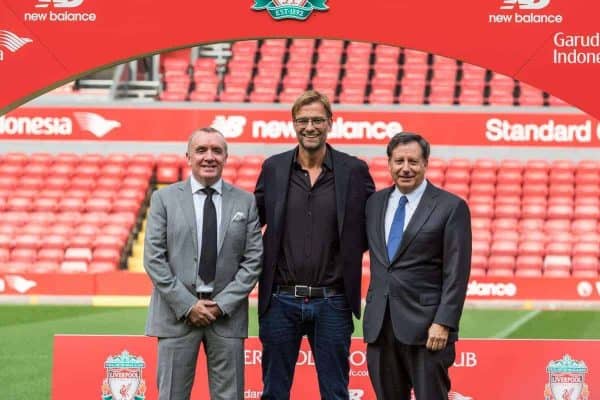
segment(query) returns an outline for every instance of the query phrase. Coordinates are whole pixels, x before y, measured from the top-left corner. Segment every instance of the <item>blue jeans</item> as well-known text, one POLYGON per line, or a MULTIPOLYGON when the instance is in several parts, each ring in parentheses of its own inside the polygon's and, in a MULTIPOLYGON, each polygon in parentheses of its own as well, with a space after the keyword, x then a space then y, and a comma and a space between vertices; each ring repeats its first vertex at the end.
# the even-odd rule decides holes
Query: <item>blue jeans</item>
POLYGON ((262 400, 286 400, 290 398, 290 391, 295 367, 298 357, 302 336, 307 335, 316 366, 320 391, 322 400, 348 400, 349 366, 349 354, 351 335, 353 331, 353 325, 351 309, 344 295, 337 295, 325 298, 308 299, 282 294, 272 294, 270 308, 259 319, 259 335, 263 346, 262 361, 263 389, 262 400))

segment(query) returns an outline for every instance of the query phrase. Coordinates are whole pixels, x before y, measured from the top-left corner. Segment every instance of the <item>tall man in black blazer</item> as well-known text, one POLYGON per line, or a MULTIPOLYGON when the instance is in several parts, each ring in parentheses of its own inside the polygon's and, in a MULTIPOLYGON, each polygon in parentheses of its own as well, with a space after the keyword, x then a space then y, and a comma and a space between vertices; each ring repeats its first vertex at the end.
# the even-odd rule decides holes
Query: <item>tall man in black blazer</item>
POLYGON ((255 193, 261 224, 267 226, 263 239, 265 249, 263 268, 259 281, 259 334, 263 347, 262 361, 264 389, 262 399, 288 400, 302 336, 307 335, 313 352, 318 376, 321 398, 327 400, 348 399, 349 365, 348 360, 351 334, 353 330, 352 312, 359 318, 360 307, 361 258, 367 247, 365 228, 365 207, 367 199, 374 191, 374 185, 365 162, 334 149, 325 143, 332 126, 332 113, 328 98, 315 91, 307 91, 298 98, 292 108, 292 116, 299 146, 291 150, 271 157, 264 162, 255 193))
POLYGON ((371 268, 371 281, 367 295, 364 319, 364 336, 367 343, 367 358, 369 374, 379 400, 409 400, 411 388, 415 390, 416 400, 446 400, 450 389, 448 370, 455 358, 454 343, 457 339, 459 323, 466 295, 471 259, 471 230, 469 209, 464 200, 427 182, 425 177, 430 149, 429 143, 419 135, 401 132, 391 139, 387 148, 388 164, 395 186, 377 192, 369 199, 366 212, 371 268))

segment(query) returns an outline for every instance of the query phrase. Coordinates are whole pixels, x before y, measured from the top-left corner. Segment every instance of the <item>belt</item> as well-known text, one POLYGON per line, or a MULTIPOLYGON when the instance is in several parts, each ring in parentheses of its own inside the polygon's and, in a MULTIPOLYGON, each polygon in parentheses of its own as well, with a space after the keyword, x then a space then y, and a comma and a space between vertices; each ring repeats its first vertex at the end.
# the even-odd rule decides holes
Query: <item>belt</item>
POLYGON ((315 287, 304 285, 296 285, 292 286, 278 285, 275 293, 293 295, 296 297, 311 298, 325 298, 330 296, 343 294, 343 291, 341 289, 334 287, 315 287))
POLYGON ((200 299, 205 299, 203 300, 211 299, 212 297, 212 292, 197 292, 197 297, 200 299))

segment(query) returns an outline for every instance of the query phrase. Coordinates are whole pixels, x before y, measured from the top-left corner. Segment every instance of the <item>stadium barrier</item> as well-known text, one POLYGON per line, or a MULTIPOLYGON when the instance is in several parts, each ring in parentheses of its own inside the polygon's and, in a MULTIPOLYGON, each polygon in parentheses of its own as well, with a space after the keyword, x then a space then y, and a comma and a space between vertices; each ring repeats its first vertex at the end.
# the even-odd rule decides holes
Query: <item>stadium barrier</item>
MULTIPOLYGON (((152 286, 146 274, 119 271, 106 273, 90 274, 79 273, 73 274, 58 273, 36 274, 20 274, 0 273, 0 303, 29 302, 33 304, 53 303, 56 297, 68 298, 73 297, 69 303, 105 304, 101 302, 93 302, 94 298, 115 298, 119 300, 111 304, 140 304, 139 297, 147 299, 151 292, 152 286)), ((489 306, 511 308, 569 308, 580 309, 600 307, 600 279, 567 277, 563 278, 525 277, 472 277, 469 283, 467 295, 467 307, 482 307, 489 306)), ((364 300, 368 287, 368 276, 363 274, 362 295, 364 300)), ((251 295, 251 299, 256 299, 256 288, 251 295)))
MULTIPOLYGON (((214 126, 222 131, 230 143, 295 143, 295 134, 288 108, 220 108, 200 109, 194 105, 180 108, 140 106, 136 108, 114 107, 20 107, 0 117, 0 140, 26 140, 45 141, 49 140, 74 141, 88 140, 105 141, 167 142, 186 141, 190 132, 201 126, 214 126)), ((370 109, 353 110, 341 109, 336 111, 328 141, 333 144, 386 144, 392 135, 403 130, 422 133, 433 145, 500 145, 513 146, 572 147, 587 148, 600 146, 600 126, 597 120, 582 113, 540 112, 475 112, 450 110, 446 111, 374 111, 370 109)))
MULTIPOLYGON (((449 399, 461 400, 529 400, 534 399, 557 400, 588 400, 592 394, 600 393, 600 341, 558 340, 462 340, 457 342, 455 363, 451 369, 452 387, 449 399)), ((52 386, 52 400, 82 399, 123 400, 157 399, 156 380, 156 339, 142 336, 70 336, 57 335, 54 339, 54 352, 52 386)), ((352 339, 350 359, 350 400, 375 400, 368 373, 363 339, 352 339)), ((305 339, 297 363, 291 399, 318 399, 319 395, 313 356, 305 339)), ((261 371, 261 348, 259 340, 253 336, 245 342, 245 399, 259 399, 262 390, 261 371)), ((201 352, 196 372, 196 377, 192 398, 208 399, 208 385, 204 354, 201 352)))

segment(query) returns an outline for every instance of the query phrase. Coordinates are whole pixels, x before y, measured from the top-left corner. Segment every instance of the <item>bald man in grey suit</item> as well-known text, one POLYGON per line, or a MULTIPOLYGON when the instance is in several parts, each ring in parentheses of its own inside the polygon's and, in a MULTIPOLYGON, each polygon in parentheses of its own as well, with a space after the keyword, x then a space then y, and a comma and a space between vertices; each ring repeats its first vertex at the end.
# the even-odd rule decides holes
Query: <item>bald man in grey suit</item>
POLYGON ((145 239, 144 266, 154 285, 146 328, 146 335, 158 337, 158 383, 160 400, 186 400, 190 398, 200 346, 203 344, 207 359, 209 387, 211 399, 230 400, 243 399, 244 383, 244 339, 248 334, 248 296, 258 280, 262 255, 262 243, 260 225, 253 195, 232 186, 221 179, 222 171, 227 158, 227 144, 222 134, 213 128, 202 128, 191 135, 186 156, 193 174, 187 179, 156 191, 152 196, 145 239))

